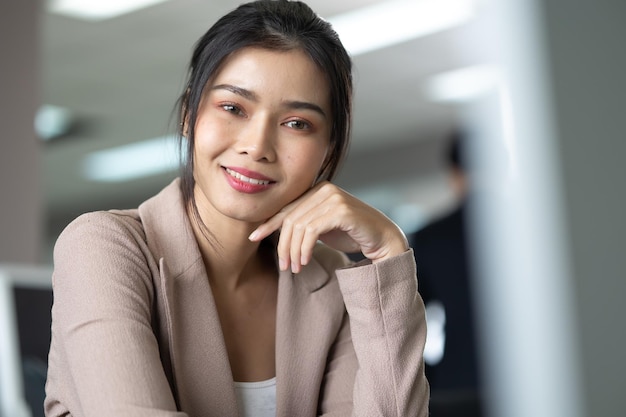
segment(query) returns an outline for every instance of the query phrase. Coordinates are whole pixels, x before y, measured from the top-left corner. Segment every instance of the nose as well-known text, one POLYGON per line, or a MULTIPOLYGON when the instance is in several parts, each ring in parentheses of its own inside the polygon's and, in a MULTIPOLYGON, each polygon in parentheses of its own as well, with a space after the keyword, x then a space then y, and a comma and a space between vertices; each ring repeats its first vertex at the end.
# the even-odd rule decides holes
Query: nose
POLYGON ((273 162, 276 160, 275 139, 277 133, 273 123, 268 119, 259 117, 255 120, 249 121, 244 129, 240 133, 235 145, 236 151, 241 154, 247 154, 256 161, 262 161, 273 162))

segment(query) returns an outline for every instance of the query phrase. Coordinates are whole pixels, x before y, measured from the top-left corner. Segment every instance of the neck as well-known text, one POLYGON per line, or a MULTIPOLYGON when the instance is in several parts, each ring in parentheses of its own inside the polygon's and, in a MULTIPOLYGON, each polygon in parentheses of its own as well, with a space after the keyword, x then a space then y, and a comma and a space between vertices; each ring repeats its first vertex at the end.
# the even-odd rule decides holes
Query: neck
POLYGON ((266 243, 252 242, 247 238, 258 225, 229 219, 220 219, 220 221, 212 221, 203 218, 204 226, 194 216, 190 216, 193 230, 200 249, 211 285, 234 290, 248 283, 256 277, 261 276, 260 272, 265 271, 269 268, 275 268, 272 264, 273 260, 272 251, 266 243))

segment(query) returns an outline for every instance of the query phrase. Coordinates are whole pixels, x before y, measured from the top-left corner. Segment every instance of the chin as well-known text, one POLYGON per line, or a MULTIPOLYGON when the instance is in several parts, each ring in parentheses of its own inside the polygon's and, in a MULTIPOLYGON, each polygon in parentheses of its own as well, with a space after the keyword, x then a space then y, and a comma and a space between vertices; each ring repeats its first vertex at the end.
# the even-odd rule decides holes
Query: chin
POLYGON ((264 210, 260 210, 257 208, 246 209, 245 207, 240 206, 236 208, 238 209, 232 210, 227 209, 221 212, 226 216, 232 219, 248 223, 263 223, 277 213, 278 213, 279 209, 264 210))

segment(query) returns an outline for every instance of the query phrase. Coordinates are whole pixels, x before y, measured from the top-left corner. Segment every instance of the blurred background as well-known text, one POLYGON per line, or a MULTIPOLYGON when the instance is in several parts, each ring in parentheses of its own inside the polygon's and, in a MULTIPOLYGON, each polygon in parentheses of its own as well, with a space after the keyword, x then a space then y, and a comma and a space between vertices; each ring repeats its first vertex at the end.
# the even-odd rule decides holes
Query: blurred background
MULTIPOLYGON (((428 370, 433 390, 432 416, 622 416, 626 411, 624 349, 626 338, 623 303, 626 292, 626 221, 624 105, 626 64, 626 3, 616 0, 589 2, 557 0, 309 0, 308 5, 333 24, 354 59, 355 97, 353 140, 349 157, 336 183, 391 216, 407 234, 415 248, 421 290, 429 308, 428 370), (431 233, 438 241, 427 240, 427 228, 457 212, 463 206, 463 225, 431 233), (461 183, 449 156, 455 137, 464 176, 461 183)), ((0 416, 37 415, 38 392, 28 388, 41 383, 49 330, 45 316, 49 306, 53 243, 62 229, 77 215, 92 210, 135 207, 176 177, 177 154, 171 137, 174 106, 182 88, 193 44, 217 18, 241 3, 233 0, 179 0, 135 1, 3 0, 0 4, 0 210, 0 416)))

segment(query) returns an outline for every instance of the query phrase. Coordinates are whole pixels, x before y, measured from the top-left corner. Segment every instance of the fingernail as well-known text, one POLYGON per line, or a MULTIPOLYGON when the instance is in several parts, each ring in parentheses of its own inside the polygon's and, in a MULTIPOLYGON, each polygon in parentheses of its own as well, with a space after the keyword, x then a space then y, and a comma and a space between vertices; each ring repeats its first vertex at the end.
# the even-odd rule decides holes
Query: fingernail
POLYGON ((287 263, 281 258, 279 258, 279 268, 281 271, 285 271, 287 268, 287 263))
POLYGON ((248 239, 251 241, 255 241, 259 234, 258 230, 255 230, 249 235, 248 239))

